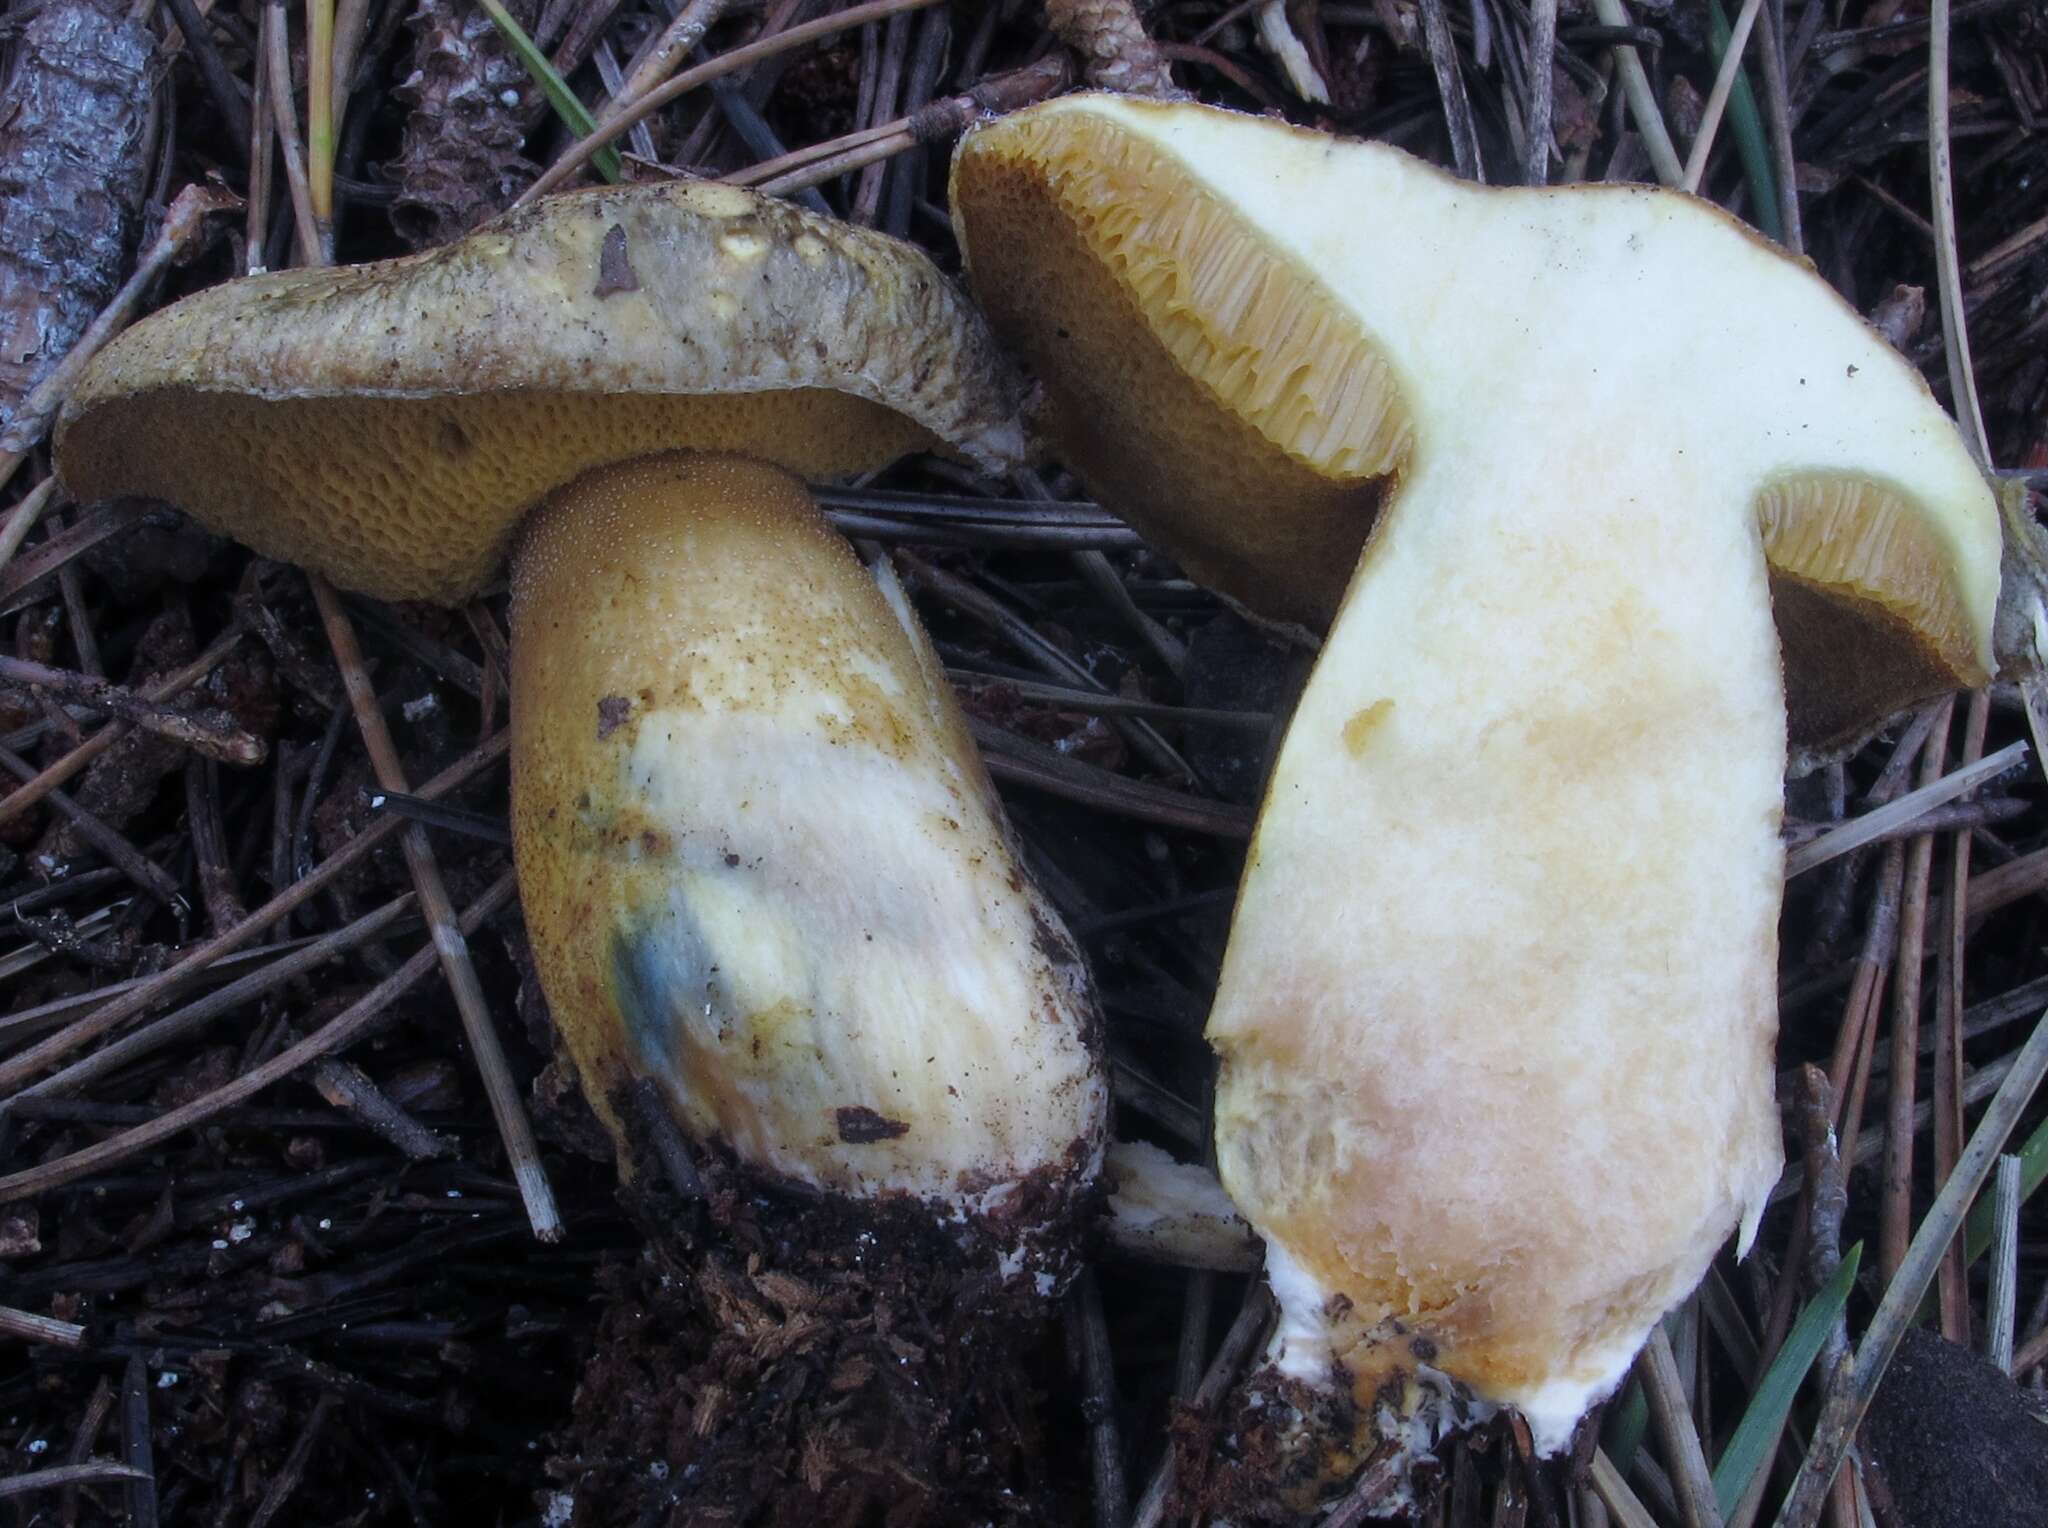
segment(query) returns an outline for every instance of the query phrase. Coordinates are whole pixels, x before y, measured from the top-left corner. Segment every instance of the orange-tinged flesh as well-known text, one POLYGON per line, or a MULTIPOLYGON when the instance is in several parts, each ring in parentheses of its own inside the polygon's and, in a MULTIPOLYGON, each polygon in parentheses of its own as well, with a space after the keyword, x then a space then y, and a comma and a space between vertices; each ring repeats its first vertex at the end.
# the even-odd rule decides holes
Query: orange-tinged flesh
MULTIPOLYGON (((1341 1362, 1351 1396, 1374 1422, 1381 1387, 1434 1384, 1522 1410, 1545 1453, 1563 1446, 1587 1403, 1609 1390, 1655 1318, 1690 1289, 1729 1233, 1751 1223, 1780 1166, 1771 1077, 1784 733, 1779 656, 1754 529, 1739 513, 1717 513, 1713 463, 1666 459, 1649 441, 1614 447, 1597 493, 1566 470, 1591 444, 1582 437, 1545 458, 1534 441, 1437 457, 1407 478, 1368 549, 1276 760, 1250 853, 1208 1033, 1220 1056, 1215 1137, 1221 1180, 1265 1238, 1285 1316, 1274 1361, 1306 1384, 1341 1362), (1548 491, 1516 481, 1533 460, 1547 466, 1548 491)), ((1422 1406, 1412 1432, 1425 1444, 1456 1406, 1422 1406)))
MULTIPOLYGON (((1207 1032, 1220 1058, 1214 1139, 1221 1182, 1263 1238, 1281 1320, 1247 1402, 1341 1471, 1386 1439, 1415 1454, 1486 1406, 1520 1410, 1540 1453, 1555 1453, 1732 1234, 1747 1242, 1781 1165, 1780 1126, 1771 1098, 1788 700, 1795 742, 1832 742, 1901 703, 1986 674, 2001 552, 1996 505, 1959 435, 1912 369, 1812 275, 1703 202, 1643 188, 1498 189, 1462 183, 1397 151, 1206 108, 1074 95, 982 128, 962 149, 954 202, 978 289, 1056 400, 1082 398, 1101 418, 1059 440, 1106 499, 1179 549, 1216 555, 1215 512, 1198 491, 1230 437, 1205 415, 1182 437, 1188 397, 1285 397, 1342 408, 1346 395, 1294 335, 1355 337, 1363 371, 1395 396, 1356 441, 1362 461, 1388 446, 1376 519, 1343 567, 1292 570, 1304 590, 1350 579, 1267 784, 1207 1032), (1088 310, 1010 266, 1030 239, 1095 265, 1088 310), (1259 291, 1258 312, 1290 315, 1309 272, 1331 311, 1261 324, 1202 293, 1259 291), (1139 434, 1158 414, 1187 470, 1154 460, 1139 434), (1163 371, 1180 380, 1116 411, 1095 395, 1147 385, 1163 371), (1263 286, 1207 279, 1257 250, 1263 286)), ((1284 581, 1294 546, 1286 503, 1256 505, 1223 588, 1284 581)), ((1270 409, 1245 430, 1288 436, 1270 409)))

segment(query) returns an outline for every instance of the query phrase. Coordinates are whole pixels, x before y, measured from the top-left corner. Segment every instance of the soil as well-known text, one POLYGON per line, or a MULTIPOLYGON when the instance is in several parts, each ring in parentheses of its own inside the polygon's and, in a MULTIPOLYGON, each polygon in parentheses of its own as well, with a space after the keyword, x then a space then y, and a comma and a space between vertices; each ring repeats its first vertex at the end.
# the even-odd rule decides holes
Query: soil
POLYGON ((1909 1328, 1887 1370, 1862 1432, 1888 1493, 1895 1528, 2048 1528, 2048 1409, 1987 1360, 1924 1327, 1909 1328))
MULTIPOLYGON (((639 1255, 610 1261, 599 1274, 604 1304, 569 1426, 556 1440, 548 1470, 563 1486, 549 1507, 579 1528, 674 1528, 711 1522, 753 1528, 898 1528, 974 1523, 1021 1525, 1072 1521, 1081 1508, 1083 1483, 1069 1454, 1048 1446, 1047 1435, 1073 1425, 1071 1388, 1063 1382, 1054 1303, 1026 1277, 1004 1281, 989 1237, 912 1199, 863 1205, 763 1180, 717 1149, 695 1152, 693 1197, 680 1197, 645 1150, 625 1200, 650 1237, 639 1255)), ((1033 1263, 1071 1273, 1074 1249, 1047 1248, 1033 1263)))

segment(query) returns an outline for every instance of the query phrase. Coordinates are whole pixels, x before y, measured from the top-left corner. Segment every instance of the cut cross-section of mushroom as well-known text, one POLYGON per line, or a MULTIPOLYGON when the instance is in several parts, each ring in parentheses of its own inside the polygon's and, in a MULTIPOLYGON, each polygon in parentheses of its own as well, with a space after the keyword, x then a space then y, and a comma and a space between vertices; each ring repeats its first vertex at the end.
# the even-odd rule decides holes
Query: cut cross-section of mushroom
POLYGON ((1618 447, 1703 453, 1730 473, 1753 469, 1741 499, 1762 539, 1784 644, 1793 741, 1820 749, 1916 698, 1983 678, 1997 523, 1951 427, 1901 360, 1814 276, 1709 203, 1635 186, 1579 186, 1536 192, 1468 186, 1386 146, 1345 142, 1212 109, 1079 94, 1010 116, 971 134, 955 160, 953 202, 977 293, 999 332, 1035 369, 1045 389, 1044 428, 1100 499, 1178 555, 1192 574, 1270 616, 1322 625, 1334 615, 1384 498, 1424 465, 1501 441, 1517 419, 1544 435, 1543 453, 1512 477, 1518 495, 1545 481, 1572 492, 1618 447), (1914 497, 1887 476, 1889 459, 1942 463, 1956 484, 1914 497), (1839 359, 1814 350, 1817 325, 1842 335, 1839 359), (1778 327, 1786 300, 1810 309, 1794 329, 1778 327), (1884 451, 1842 450, 1842 440, 1887 438, 1884 451), (1696 314, 1692 328, 1665 330, 1664 314, 1696 314))
MULTIPOLYGON (((59 468, 73 492, 167 497, 215 528, 368 594, 456 601, 480 592, 515 541, 512 784, 515 856, 541 984, 584 1089, 630 1163, 641 1144, 620 1089, 650 1081, 720 1189, 710 1197, 765 1298, 794 1313, 806 1357, 836 1388, 766 1385, 702 1412, 674 1476, 721 1509, 758 1502, 765 1481, 881 1460, 947 1493, 963 1518, 993 1512, 1004 1466, 961 1466, 988 1424, 974 1396, 1013 1406, 1022 1384, 1007 1366, 1071 1271, 1104 1146, 1108 1098, 1093 997, 1071 940, 1026 875, 930 646, 891 579, 878 587, 825 525, 800 478, 867 470, 928 445, 994 469, 1018 455, 1017 387, 972 305, 913 247, 728 187, 674 185, 592 190, 521 210, 453 246, 381 265, 253 278, 207 291, 137 326, 104 351, 80 384, 58 433, 59 468), (912 1315, 976 1343, 979 1366, 895 1338, 912 1315), (805 1452, 787 1471, 758 1462, 792 1428, 805 1452), (833 1288, 836 1313, 788 1303, 812 1286, 833 1288), (869 1405, 852 1390, 886 1372, 894 1399, 869 1405)), ((600 1450, 640 1425, 635 1396, 586 1385, 578 1435, 600 1450)), ((675 1339, 722 1387, 724 1284, 673 1299, 714 1331, 675 1339)), ((629 1489, 676 1497, 639 1467, 629 1489)))
POLYGON ((1215 1137, 1223 1182, 1263 1237, 1283 1315, 1264 1380, 1317 1417, 1299 1484, 1329 1478, 1389 1436, 1419 1449, 1452 1420, 1511 1404, 1553 1452, 1732 1232, 1746 1245, 1781 1161, 1771 1079, 1788 696, 1795 739, 1834 742, 1922 695, 1987 677, 2001 538, 1993 500, 1955 430, 1914 372, 1812 274, 1706 203, 1636 187, 1493 190, 1459 182, 1401 153, 1211 109, 1077 96, 988 125, 960 149, 953 200, 978 295, 1044 384, 1053 436, 1097 493, 1226 589, 1283 616, 1338 613, 1275 766, 1249 857, 1209 1034, 1221 1058, 1215 1137))

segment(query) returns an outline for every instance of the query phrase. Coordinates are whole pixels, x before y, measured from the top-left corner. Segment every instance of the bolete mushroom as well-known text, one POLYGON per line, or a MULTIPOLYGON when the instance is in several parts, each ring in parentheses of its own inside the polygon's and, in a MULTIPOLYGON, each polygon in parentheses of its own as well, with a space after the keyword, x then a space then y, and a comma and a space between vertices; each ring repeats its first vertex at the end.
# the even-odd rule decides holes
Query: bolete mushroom
POLYGON ((1390 1439, 1417 1453, 1453 1422, 1512 1405, 1550 1453, 1621 1376, 1654 1320, 1691 1289, 1731 1231, 1746 1248, 1781 1162, 1771 1085, 1786 732, 1824 746, 1920 696, 1987 678, 2001 539, 1993 499, 1954 427, 1914 372, 1808 269, 1703 201, 1643 188, 1490 189, 1460 182, 1400 152, 1208 108, 1075 95, 982 127, 959 150, 952 199, 978 296, 1042 381, 1053 438, 1100 497, 1173 548, 1193 571, 1280 615, 1336 618, 1278 756, 1247 862, 1209 1035, 1221 1059, 1214 1132, 1224 1186, 1262 1235, 1282 1318, 1261 1377, 1263 1424, 1293 1439, 1304 1494, 1390 1439))
POLYGON ((995 468, 1016 455, 1015 385, 966 299, 913 247, 748 192, 704 184, 594 189, 518 211, 454 245, 374 266, 260 276, 204 291, 137 326, 108 348, 81 383, 57 436, 62 477, 81 498, 133 492, 174 500, 214 528, 372 595, 462 601, 486 585, 522 524, 513 571, 513 823, 521 892, 543 988, 589 1100, 626 1147, 618 1087, 650 1078, 688 1137, 744 1186, 832 1196, 831 1224, 915 1217, 957 1260, 932 1274, 1048 1296, 1071 1270, 1077 1218, 1102 1157, 1107 1101, 1092 993, 1072 941, 1020 867, 1000 807, 924 634, 885 569, 879 587, 825 523, 799 478, 862 471, 931 445, 995 468))

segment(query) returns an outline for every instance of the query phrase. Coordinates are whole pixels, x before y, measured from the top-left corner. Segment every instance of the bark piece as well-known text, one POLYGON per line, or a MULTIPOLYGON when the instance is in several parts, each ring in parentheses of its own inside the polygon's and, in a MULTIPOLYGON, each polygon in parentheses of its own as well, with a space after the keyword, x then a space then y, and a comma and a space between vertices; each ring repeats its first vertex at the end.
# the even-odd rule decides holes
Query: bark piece
POLYGON ((2048 1422, 2013 1381, 1982 1358, 1923 1328, 1908 1329, 1869 1413, 1863 1435, 1882 1474, 1898 1521, 1919 1528, 1949 1528, 1996 1523, 2012 1528, 2048 1528, 2048 1422))
POLYGON ((22 398, 61 360, 118 286, 145 189, 145 137, 154 37, 109 0, 52 0, 25 27, 13 68, 0 92, 0 430, 5 430, 22 398))

